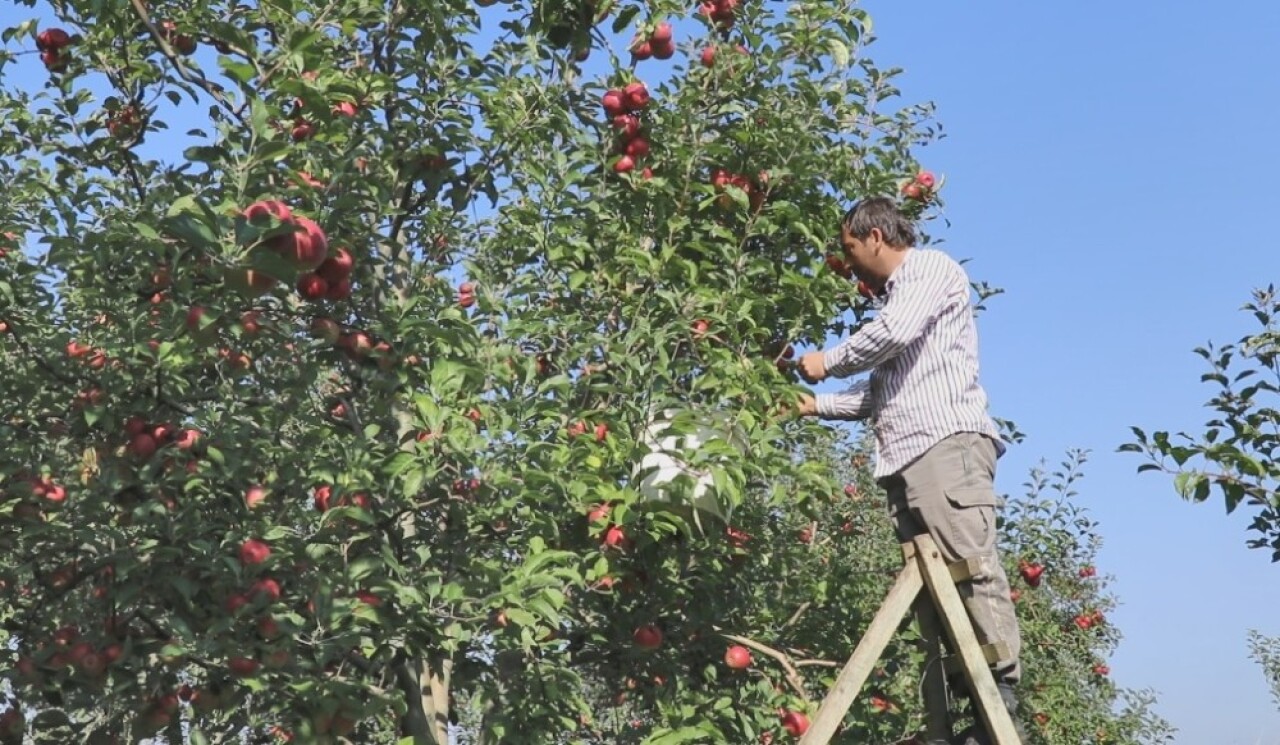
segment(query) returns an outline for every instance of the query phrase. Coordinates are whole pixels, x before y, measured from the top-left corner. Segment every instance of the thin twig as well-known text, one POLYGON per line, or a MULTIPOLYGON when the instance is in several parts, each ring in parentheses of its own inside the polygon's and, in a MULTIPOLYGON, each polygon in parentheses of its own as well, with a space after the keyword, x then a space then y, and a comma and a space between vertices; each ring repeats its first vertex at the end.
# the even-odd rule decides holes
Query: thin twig
POLYGON ((803 681, 790 657, 784 653, 757 641, 737 635, 721 633, 723 637, 761 653, 775 660, 784 670, 787 682, 797 694, 808 701, 808 694, 803 685, 803 681))
POLYGON ((150 17, 144 0, 129 0, 136 13, 158 45, 162 53, 172 65, 182 79, 203 89, 242 124, 246 123, 240 110, 232 105, 220 89, 205 77, 202 72, 194 74, 185 66, 168 42, 156 27, 150 17))

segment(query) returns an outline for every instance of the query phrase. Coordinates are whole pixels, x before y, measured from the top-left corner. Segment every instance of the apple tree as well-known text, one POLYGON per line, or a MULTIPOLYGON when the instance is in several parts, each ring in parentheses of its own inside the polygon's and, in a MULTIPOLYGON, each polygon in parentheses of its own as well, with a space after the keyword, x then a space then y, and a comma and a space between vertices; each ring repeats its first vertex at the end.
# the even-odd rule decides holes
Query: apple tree
MULTIPOLYGON (((787 358, 857 323, 866 307, 842 265, 826 258, 842 210, 860 195, 896 193, 911 215, 928 219, 942 185, 914 157, 936 134, 929 106, 899 102, 898 73, 870 60, 871 17, 852 2, 526 0, 174 2, 54 0, 3 31, 0 59, 0 235, 0 509, 5 740, 121 742, 594 742, 769 741, 800 732, 897 571, 897 554, 868 475, 824 428, 786 414, 800 388, 787 358), (657 465, 683 462, 698 478, 658 479, 657 465)), ((846 720, 845 741, 901 734, 920 723, 910 638, 892 649, 871 693, 846 720)))
MULTIPOLYGON (((1254 516, 1248 529, 1257 536, 1246 541, 1249 548, 1270 549, 1272 561, 1280 561, 1280 464, 1275 457, 1280 446, 1278 398, 1280 391, 1280 300, 1273 285, 1253 290, 1251 301, 1241 308, 1253 316, 1259 328, 1232 343, 1217 345, 1211 343, 1193 350, 1210 366, 1200 380, 1213 386, 1215 392, 1205 405, 1214 412, 1201 433, 1151 431, 1133 427, 1133 441, 1121 445, 1118 450, 1142 454, 1147 462, 1138 466, 1139 471, 1157 471, 1173 477, 1175 490, 1185 501, 1206 502, 1217 490, 1229 515, 1243 506, 1254 516)), ((1261 665, 1274 693, 1280 680, 1280 641, 1251 630, 1248 639, 1251 656, 1261 665)))
MULTIPOLYGON (((0 276, 0 375, 5 381, 0 458, 3 618, 12 653, 4 676, 37 741, 227 741, 281 739, 446 742, 468 715, 482 741, 568 737, 593 715, 585 694, 620 666, 661 668, 676 687, 634 729, 650 740, 696 731, 737 741, 777 727, 804 697, 781 686, 752 687, 756 708, 724 707, 740 686, 695 673, 725 654, 721 632, 754 639, 821 590, 815 566, 771 589, 777 607, 738 618, 728 613, 734 549, 838 487, 830 473, 793 457, 812 429, 779 415, 798 388, 784 361, 793 348, 844 328, 831 320, 863 302, 824 254, 844 205, 861 194, 901 192, 916 215, 935 199, 911 153, 933 136, 928 107, 894 104, 896 74, 866 57, 870 18, 851 2, 561 2, 170 2, 55 0, 4 31, 0 70, 3 272, 0 276), (713 485, 713 509, 681 509, 688 483, 641 489, 640 464, 664 421, 672 434, 707 426, 725 434, 688 457, 713 485)), ((805 551, 758 542, 750 550, 787 572, 805 551)))
POLYGON ((1280 384, 1280 302, 1273 286, 1254 290, 1251 302, 1242 307, 1254 317, 1260 328, 1235 342, 1219 346, 1211 343, 1194 350, 1210 367, 1200 379, 1215 386, 1215 394, 1205 403, 1214 413, 1201 434, 1150 432, 1133 427, 1134 441, 1121 445, 1119 451, 1141 453, 1148 460, 1137 468, 1141 471, 1155 470, 1173 476, 1177 493, 1186 501, 1205 502, 1217 489, 1229 514, 1244 504, 1255 515, 1249 529, 1259 535, 1249 540, 1248 547, 1270 549, 1273 561, 1280 561, 1280 463, 1275 458, 1279 440, 1280 411, 1276 407, 1280 384))
POLYGON ((1171 741, 1174 729, 1151 710, 1156 698, 1152 691, 1123 689, 1112 682, 1108 660, 1123 637, 1108 617, 1117 600, 1107 591, 1109 576, 1099 572, 1097 557, 1103 541, 1097 524, 1076 501, 1088 453, 1072 450, 1055 470, 1039 466, 1030 472, 1025 495, 1008 500, 1002 520, 1002 549, 1022 632, 1021 720, 1028 723, 1029 734, 1045 743, 1159 743, 1171 741))

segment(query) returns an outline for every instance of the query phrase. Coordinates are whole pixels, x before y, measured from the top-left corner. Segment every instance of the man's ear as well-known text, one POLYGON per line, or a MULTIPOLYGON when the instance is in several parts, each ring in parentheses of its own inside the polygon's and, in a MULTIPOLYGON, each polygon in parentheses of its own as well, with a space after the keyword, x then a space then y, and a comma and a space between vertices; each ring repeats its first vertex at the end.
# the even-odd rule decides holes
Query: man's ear
POLYGON ((884 237, 881 229, 872 227, 867 237, 867 242, 871 243, 877 254, 884 245, 884 237))

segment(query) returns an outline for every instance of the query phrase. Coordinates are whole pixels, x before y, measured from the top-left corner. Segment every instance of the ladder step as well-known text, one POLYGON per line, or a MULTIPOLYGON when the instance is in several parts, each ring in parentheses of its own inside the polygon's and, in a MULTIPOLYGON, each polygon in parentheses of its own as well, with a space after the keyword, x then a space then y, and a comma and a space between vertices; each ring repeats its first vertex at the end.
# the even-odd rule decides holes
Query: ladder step
POLYGON ((968 581, 979 575, 982 571, 981 562, 976 556, 951 563, 948 567, 951 576, 954 582, 959 583, 968 581))
MULTIPOLYGON (((988 665, 992 665, 1002 660, 1010 659, 1012 655, 1007 642, 1001 641, 980 646, 983 656, 988 665)), ((944 658, 943 663, 944 669, 948 677, 963 674, 963 662, 956 656, 952 655, 944 658)))

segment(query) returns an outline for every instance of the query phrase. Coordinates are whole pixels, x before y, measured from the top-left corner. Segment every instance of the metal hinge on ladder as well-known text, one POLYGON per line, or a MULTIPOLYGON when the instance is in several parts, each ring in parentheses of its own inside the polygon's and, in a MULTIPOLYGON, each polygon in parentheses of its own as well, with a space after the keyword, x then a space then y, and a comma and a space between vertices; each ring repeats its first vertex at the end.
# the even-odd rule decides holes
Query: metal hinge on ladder
MULTIPOLYGON (((977 712, 996 745, 1024 745, 1018 737, 1013 721, 1000 696, 990 664, 1009 657, 1008 645, 1002 642, 980 646, 956 585, 973 577, 980 569, 977 559, 963 560, 948 566, 930 535, 921 535, 902 545, 905 565, 858 645, 825 698, 799 745, 827 745, 908 611, 914 606, 930 656, 940 657, 941 632, 944 628, 956 651, 956 658, 946 660, 946 665, 962 671, 971 691, 977 712)), ((946 740, 950 736, 944 670, 925 670, 925 694, 928 737, 946 740)))

